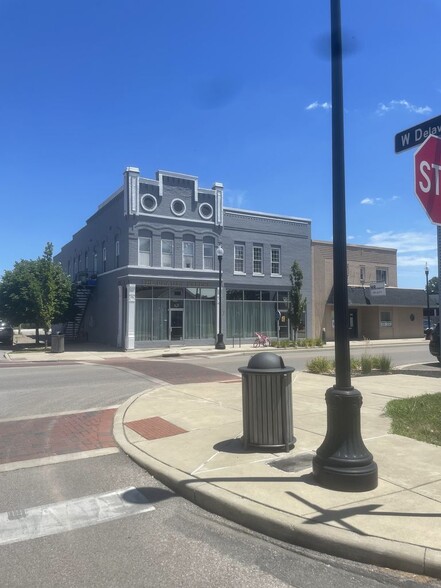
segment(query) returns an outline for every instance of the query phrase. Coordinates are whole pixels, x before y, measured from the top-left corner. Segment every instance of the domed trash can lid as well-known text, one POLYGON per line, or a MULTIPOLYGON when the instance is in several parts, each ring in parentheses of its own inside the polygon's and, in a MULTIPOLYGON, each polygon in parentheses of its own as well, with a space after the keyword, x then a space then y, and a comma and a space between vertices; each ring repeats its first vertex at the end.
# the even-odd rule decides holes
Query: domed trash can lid
POLYGON ((256 372, 279 373, 290 373, 294 371, 294 368, 285 366, 284 362, 282 357, 272 352, 260 352, 250 358, 247 367, 242 367, 238 368, 239 372, 244 373, 256 372))

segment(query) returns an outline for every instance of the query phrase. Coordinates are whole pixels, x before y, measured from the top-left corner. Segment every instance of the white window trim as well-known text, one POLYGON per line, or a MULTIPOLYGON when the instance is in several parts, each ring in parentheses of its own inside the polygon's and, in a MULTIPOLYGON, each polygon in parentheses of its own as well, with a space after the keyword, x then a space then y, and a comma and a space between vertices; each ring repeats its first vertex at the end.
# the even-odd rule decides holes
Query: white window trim
POLYGON ((151 263, 152 259, 151 260, 152 250, 152 241, 151 237, 147 237, 141 236, 143 237, 138 237, 138 266, 141 267, 151 267, 151 263), (149 244, 149 251, 143 251, 142 253, 140 249, 141 239, 145 239, 148 240, 149 244), (149 264, 141 264, 140 262, 141 254, 144 253, 148 253, 150 262, 149 264))
POLYGON ((153 194, 147 193, 141 197, 141 207, 147 212, 152 212, 157 209, 158 203, 156 198, 153 194), (153 206, 150 207, 145 204, 145 201, 147 198, 152 199, 154 203, 153 206))
POLYGON ((165 267, 167 268, 174 267, 174 240, 172 239, 161 239, 161 267, 165 267), (171 243, 171 253, 169 254, 164 254, 166 255, 170 255, 171 259, 171 264, 169 265, 164 265, 163 260, 164 253, 163 250, 163 245, 166 241, 171 243))
POLYGON ((203 243, 203 269, 208 271, 212 271, 215 269, 214 256, 215 248, 213 243, 203 243), (211 248, 211 252, 212 252, 210 256, 206 255, 205 254, 205 247, 208 246, 211 248), (205 259, 210 259, 211 263, 211 267, 206 267, 205 259))
POLYGON ((203 220, 210 220, 213 216, 213 207, 208 203, 201 203, 198 209, 199 214, 203 220), (202 209, 205 207, 209 208, 211 212, 210 213, 209 215, 206 215, 202 213, 202 209))
POLYGON ((192 241, 185 241, 185 239, 182 243, 182 265, 183 269, 191 270, 195 268, 195 243, 192 241), (192 255, 190 256, 186 255, 184 251, 184 244, 189 242, 192 246, 192 255), (192 261, 192 263, 191 267, 186 267, 185 264, 185 257, 191 257, 192 261))
POLYGON ((179 217, 184 215, 186 211, 186 206, 185 202, 181 199, 180 198, 176 198, 172 200, 170 206, 171 211, 174 215, 179 217), (183 205, 183 210, 180 212, 176 212, 174 209, 174 205, 177 201, 183 205))
POLYGON ((233 258, 234 264, 234 269, 233 274, 236 275, 246 275, 245 271, 236 270, 236 259, 241 260, 243 264, 244 269, 245 267, 245 246, 244 244, 236 243, 238 244, 234 244, 234 251, 233 249, 234 255, 234 260, 233 258), (243 253, 243 257, 241 259, 237 258, 236 257, 236 248, 237 248, 239 247, 241 248, 243 253))

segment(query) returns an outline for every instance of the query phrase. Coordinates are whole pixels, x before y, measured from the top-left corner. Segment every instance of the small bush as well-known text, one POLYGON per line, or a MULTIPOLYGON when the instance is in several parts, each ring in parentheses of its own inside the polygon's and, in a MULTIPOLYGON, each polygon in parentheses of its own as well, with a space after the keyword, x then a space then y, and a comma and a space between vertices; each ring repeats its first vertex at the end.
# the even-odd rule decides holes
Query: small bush
POLYGON ((377 369, 382 372, 390 372, 391 370, 392 361, 391 357, 383 354, 384 355, 377 356, 373 359, 375 359, 375 366, 374 364, 375 369, 377 369))
POLYGON ((373 364, 373 358, 367 354, 363 354, 360 360, 361 370, 363 374, 369 374, 372 372, 373 364))
POLYGON ((358 358, 351 357, 351 372, 356 372, 361 370, 361 360, 358 358))
POLYGON ((309 361, 306 365, 307 369, 312 373, 319 374, 324 374, 332 372, 334 368, 334 362, 328 358, 320 357, 316 357, 309 361))

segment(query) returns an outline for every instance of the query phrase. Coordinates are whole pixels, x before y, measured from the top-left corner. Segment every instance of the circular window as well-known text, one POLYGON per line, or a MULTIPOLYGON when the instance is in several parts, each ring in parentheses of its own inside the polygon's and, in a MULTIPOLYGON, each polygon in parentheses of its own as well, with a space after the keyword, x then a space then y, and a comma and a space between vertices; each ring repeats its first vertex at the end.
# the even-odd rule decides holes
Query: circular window
POLYGON ((148 212, 152 212, 156 209, 158 204, 155 196, 151 194, 146 194, 142 196, 141 201, 141 205, 144 210, 148 212))
POLYGON ((207 220, 212 218, 213 214, 213 209, 211 205, 207 203, 202 203, 199 207, 199 213, 202 218, 207 220))
POLYGON ((174 214, 178 216, 182 216, 185 212, 186 210, 186 206, 183 200, 179 199, 174 199, 171 203, 171 209, 174 214))

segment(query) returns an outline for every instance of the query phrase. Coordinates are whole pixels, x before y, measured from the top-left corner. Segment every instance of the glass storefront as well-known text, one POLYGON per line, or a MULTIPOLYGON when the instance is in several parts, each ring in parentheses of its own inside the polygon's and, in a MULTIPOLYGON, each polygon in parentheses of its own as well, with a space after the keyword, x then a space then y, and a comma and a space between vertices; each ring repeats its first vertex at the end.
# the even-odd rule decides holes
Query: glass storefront
POLYGON ((216 290, 209 288, 187 288, 137 287, 136 292, 135 333, 135 343, 158 341, 175 341, 207 339, 214 339, 216 331, 216 290))
POLYGON ((288 292, 284 291, 275 292, 262 290, 239 290, 227 289, 226 296, 227 300, 226 305, 227 322, 226 333, 227 338, 237 337, 246 338, 250 338, 254 337, 256 332, 264 333, 270 337, 288 337, 288 323, 277 321, 276 312, 280 310, 282 317, 285 317, 288 303, 288 292))
MULTIPOLYGON (((216 336, 217 322, 216 288, 177 288, 136 286, 135 341, 138 344, 160 341, 176 342, 181 341, 214 340, 216 336)), ((288 291, 240 290, 226 288, 226 319, 225 332, 226 338, 254 338, 256 332, 263 333, 272 338, 289 338, 289 322, 287 317, 288 291)))

